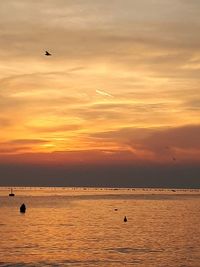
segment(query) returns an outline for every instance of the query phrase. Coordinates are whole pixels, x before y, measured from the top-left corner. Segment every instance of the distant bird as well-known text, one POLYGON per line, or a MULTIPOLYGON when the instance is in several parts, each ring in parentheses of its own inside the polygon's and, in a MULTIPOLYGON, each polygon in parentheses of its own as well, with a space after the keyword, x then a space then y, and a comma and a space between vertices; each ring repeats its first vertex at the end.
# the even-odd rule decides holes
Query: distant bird
POLYGON ((20 211, 21 213, 25 213, 26 211, 26 207, 24 203, 20 206, 20 211))
POLYGON ((124 220, 124 222, 127 222, 128 221, 125 215, 124 220))
POLYGON ((172 160, 175 161, 176 161, 176 158, 173 154, 173 153, 172 149, 168 146, 166 146, 165 149, 167 149, 171 155, 172 160))
POLYGON ((45 55, 47 56, 51 56, 52 54, 47 51, 45 51, 45 55))

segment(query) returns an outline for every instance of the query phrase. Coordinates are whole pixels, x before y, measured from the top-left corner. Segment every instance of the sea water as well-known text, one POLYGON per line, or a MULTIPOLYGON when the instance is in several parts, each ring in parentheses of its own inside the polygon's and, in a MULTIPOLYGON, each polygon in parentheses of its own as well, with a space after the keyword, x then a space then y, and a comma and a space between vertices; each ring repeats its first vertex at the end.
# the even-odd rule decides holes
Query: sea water
POLYGON ((96 266, 109 267, 126 266, 157 267, 162 266, 187 267, 191 266, 196 267, 200 266, 200 190, 183 190, 117 189, 85 188, 14 188, 15 197, 9 197, 9 188, 0 188, 0 266, 85 266, 96 266), (19 213, 19 207, 24 202, 27 208, 25 214, 19 213), (124 215, 129 221, 124 222, 124 215))

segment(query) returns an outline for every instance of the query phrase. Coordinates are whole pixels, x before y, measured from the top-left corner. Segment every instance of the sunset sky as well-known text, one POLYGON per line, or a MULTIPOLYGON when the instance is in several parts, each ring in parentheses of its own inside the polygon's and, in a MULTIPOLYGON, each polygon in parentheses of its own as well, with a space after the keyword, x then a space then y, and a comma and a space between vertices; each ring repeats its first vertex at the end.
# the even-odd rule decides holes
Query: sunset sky
MULTIPOLYGON (((60 166, 59 175, 62 176, 62 168, 66 166, 74 167, 82 165, 93 166, 105 166, 108 174, 116 166, 123 169, 125 165, 136 168, 129 173, 130 177, 138 167, 151 166, 154 171, 162 166, 166 169, 188 167, 188 177, 194 169, 193 178, 199 177, 200 147, 200 0, 111 0, 107 1, 85 0, 8 0, 0 2, 0 137, 0 184, 6 184, 6 179, 10 179, 15 184, 26 166, 37 166, 38 171, 47 166, 60 166), (46 50, 53 54, 48 57, 44 55, 46 50)), ((143 176, 148 178, 148 172, 143 176)), ((31 182, 35 178, 28 178, 31 182)))

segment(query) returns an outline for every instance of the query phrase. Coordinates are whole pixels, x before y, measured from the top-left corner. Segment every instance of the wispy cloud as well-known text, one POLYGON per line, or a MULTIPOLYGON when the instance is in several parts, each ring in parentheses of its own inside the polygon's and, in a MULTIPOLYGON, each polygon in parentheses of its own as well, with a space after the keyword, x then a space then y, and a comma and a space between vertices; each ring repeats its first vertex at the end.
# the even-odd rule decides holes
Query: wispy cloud
POLYGON ((15 139, 17 140, 12 140, 6 143, 3 144, 7 144, 20 145, 26 145, 41 144, 47 143, 49 142, 48 140, 36 139, 15 139))
POLYGON ((154 161, 166 160, 174 154, 178 155, 178 158, 191 161, 198 161, 197 155, 200 155, 200 142, 199 138, 200 130, 200 125, 198 124, 196 125, 189 125, 181 127, 155 128, 123 128, 118 130, 92 134, 91 137, 96 139, 96 141, 101 140, 109 143, 111 140, 117 144, 121 148, 127 149, 128 151, 129 146, 134 153, 140 157, 142 155, 143 160, 144 159, 149 157, 154 161))
POLYGON ((23 153, 32 151, 33 152, 36 147, 37 149, 41 146, 46 145, 50 143, 48 140, 40 139, 16 139, 12 140, 9 140, 4 142, 0 142, 0 154, 8 154, 23 153))
POLYGON ((97 93, 103 96, 113 97, 114 96, 104 91, 100 90, 96 90, 96 94, 97 93))
POLYGON ((49 127, 45 126, 47 127, 42 126, 40 127, 30 127, 32 131, 39 133, 51 133, 64 132, 68 132, 73 131, 73 132, 81 129, 82 127, 81 125, 77 125, 71 124, 73 125, 61 125, 49 127))
POLYGON ((11 126, 11 120, 6 118, 0 117, 0 127, 2 128, 6 127, 11 126))

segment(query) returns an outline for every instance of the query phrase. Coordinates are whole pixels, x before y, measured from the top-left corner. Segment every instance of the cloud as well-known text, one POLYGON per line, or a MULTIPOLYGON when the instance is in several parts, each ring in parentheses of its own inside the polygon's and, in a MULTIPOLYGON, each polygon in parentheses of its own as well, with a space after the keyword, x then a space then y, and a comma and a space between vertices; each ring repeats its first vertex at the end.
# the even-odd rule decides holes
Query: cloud
POLYGON ((82 126, 80 125, 70 124, 72 125, 63 125, 48 127, 30 127, 31 130, 35 132, 42 133, 49 133, 53 132, 54 133, 61 132, 65 132, 76 131, 82 129, 82 126))
POLYGON ((199 111, 200 111, 200 101, 199 96, 196 96, 196 97, 190 100, 188 100, 183 103, 184 107, 188 109, 188 110, 199 111))
POLYGON ((19 154, 32 151, 33 148, 38 146, 48 144, 49 142, 48 140, 36 139, 14 139, 16 140, 11 140, 3 142, 0 142, 0 154, 4 155, 7 154, 19 154))
MULTIPOLYGON (((175 0, 172 4, 167 1, 129 0, 92 1, 88 0, 67 1, 61 0, 38 1, 12 0, 5 3, 0 0, 0 22, 1 26, 0 35, 1 39, 0 52, 1 59, 0 102, 1 111, 0 126, 9 128, 9 138, 7 131, 1 131, 1 140, 16 140, 7 145, 7 149, 15 145, 16 149, 28 147, 37 149, 43 145, 36 142, 31 143, 31 140, 53 140, 57 137, 61 139, 67 138, 69 150, 78 149, 104 149, 107 143, 109 150, 118 149, 123 154, 124 149, 145 159, 158 154, 164 144, 171 140, 170 146, 177 150, 182 150, 182 154, 189 149, 194 155, 196 147, 189 139, 190 135, 196 138, 196 129, 193 124, 198 123, 200 114, 198 106, 199 86, 199 72, 198 67, 200 62, 199 43, 199 25, 198 2, 175 0), (50 58, 45 57, 44 52, 47 48, 54 55, 50 58), (109 88, 109 92, 102 90, 93 90, 97 88, 109 88), (183 127, 189 125, 190 130, 183 127), (181 138, 175 136, 180 134, 181 138)), ((62 144, 62 150, 66 149, 66 144, 62 144)))
POLYGON ((10 147, 4 146, 6 147, 1 146, 3 147, 0 147, 0 156, 1 154, 3 155, 7 154, 11 155, 9 154, 24 153, 26 151, 30 151, 30 147, 26 146, 14 147, 10 147))
POLYGON ((0 127, 3 128, 11 126, 11 120, 6 118, 0 117, 0 127))
POLYGON ((103 96, 113 97, 114 96, 104 91, 100 90, 96 90, 96 94, 97 93, 103 96))
POLYGON ((130 142, 134 145, 134 143, 143 147, 150 149, 162 149, 166 147, 166 146, 187 149, 200 149, 200 141, 199 137, 200 131, 200 125, 188 125, 179 127, 167 128, 161 128, 163 127, 155 128, 122 128, 122 129, 105 132, 93 134, 92 133, 91 137, 110 140, 110 139, 118 141, 126 144, 130 142))
POLYGON ((22 145, 42 144, 50 142, 48 140, 34 139, 15 139, 17 140, 12 140, 6 143, 7 144, 21 145, 24 144, 22 145))
POLYGON ((54 1, 37 3, 30 1, 27 3, 23 0, 23 5, 17 1, 12 1, 6 4, 0 4, 1 16, 1 24, 5 26, 2 31, 2 54, 7 60, 14 55, 22 59, 26 62, 31 60, 53 67, 55 62, 69 60, 84 61, 94 61, 102 57, 104 61, 111 61, 115 64, 121 63, 135 69, 141 68, 141 66, 152 67, 156 67, 157 71, 162 65, 163 71, 167 69, 173 74, 177 67, 191 57, 191 46, 195 46, 198 52, 198 35, 193 33, 198 31, 198 17, 195 11, 197 6, 191 4, 189 9, 194 11, 189 13, 185 6, 178 1, 172 5, 165 2, 154 1, 153 3, 148 1, 131 1, 127 0, 125 5, 122 1, 109 1, 93 2, 89 1, 72 3, 71 1, 66 3, 54 1), (47 62, 45 58, 41 57, 41 52, 49 43, 55 52, 53 60, 47 62), (173 64, 176 67, 170 70, 169 63, 173 64), (185 23, 185 16, 187 16, 187 23, 185 23), (29 31, 31 27, 34 31, 29 31))
POLYGON ((196 125, 188 125, 180 127, 172 128, 161 130, 159 130, 153 133, 147 138, 144 140, 142 140, 143 145, 152 149, 161 149, 165 147, 166 146, 168 146, 172 148, 178 148, 187 150, 188 149, 196 149, 200 151, 200 125, 198 124, 196 125))
POLYGON ((143 139, 144 137, 149 136, 150 133, 154 131, 153 129, 137 128, 131 127, 127 127, 129 128, 124 128, 110 131, 106 132, 100 132, 92 134, 91 133, 91 137, 108 140, 113 140, 125 143, 126 141, 131 140, 135 138, 137 138, 137 140, 143 139))
POLYGON ((96 138, 99 140, 104 140, 104 142, 110 142, 111 140, 116 143, 120 147, 128 150, 129 146, 139 158, 147 159, 150 157, 152 161, 156 162, 162 160, 166 161, 166 158, 172 157, 172 155, 177 155, 178 158, 182 160, 197 161, 200 155, 200 141, 199 137, 200 131, 200 125, 185 125, 187 126, 168 128, 146 128, 148 129, 142 128, 135 129, 133 128, 125 128, 114 131, 103 132, 101 133, 92 134, 91 137, 96 138), (170 149, 165 149, 168 147, 170 149))
MULTIPOLYGON (((83 119, 92 121, 92 120, 96 121, 100 120, 107 124, 110 122, 110 126, 112 125, 111 123, 117 123, 121 124, 121 128, 126 127, 131 127, 131 125, 135 125, 136 128, 141 127, 145 124, 146 125, 153 125, 156 121, 160 126, 164 125, 168 125, 176 115, 183 110, 183 107, 179 104, 167 102, 162 102, 150 100, 145 99, 137 100, 129 96, 126 98, 114 101, 112 100, 109 102, 102 102, 92 103, 85 106, 76 107, 72 109, 73 113, 83 119), (170 112, 173 108, 174 112, 170 112)), ((113 125, 113 129, 117 126, 113 125)))

